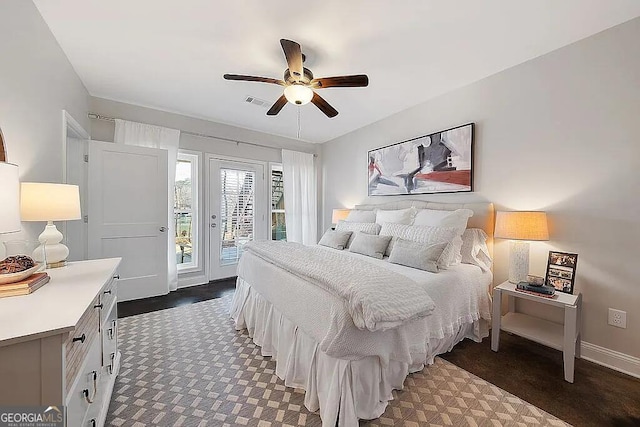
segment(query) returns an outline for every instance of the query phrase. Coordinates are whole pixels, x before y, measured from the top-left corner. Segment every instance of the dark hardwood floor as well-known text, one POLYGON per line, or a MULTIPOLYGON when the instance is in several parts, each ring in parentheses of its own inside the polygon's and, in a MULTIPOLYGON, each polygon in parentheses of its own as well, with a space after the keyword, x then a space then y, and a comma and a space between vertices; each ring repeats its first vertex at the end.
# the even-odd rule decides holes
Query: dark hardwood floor
MULTIPOLYGON (((562 353, 522 338, 502 332, 500 342, 500 352, 491 352, 489 337, 479 343, 466 340, 460 343, 450 352, 441 357, 577 427, 588 426, 640 427, 640 380, 582 359, 576 360, 574 384, 564 382, 562 353)), ((233 292, 235 288, 235 277, 203 285, 180 289, 167 295, 140 300, 118 303, 118 316, 124 317, 222 297, 233 292)))
POLYGON ((121 318, 184 305, 219 298, 234 291, 236 278, 229 278, 203 285, 182 288, 166 295, 118 303, 118 317, 121 318))

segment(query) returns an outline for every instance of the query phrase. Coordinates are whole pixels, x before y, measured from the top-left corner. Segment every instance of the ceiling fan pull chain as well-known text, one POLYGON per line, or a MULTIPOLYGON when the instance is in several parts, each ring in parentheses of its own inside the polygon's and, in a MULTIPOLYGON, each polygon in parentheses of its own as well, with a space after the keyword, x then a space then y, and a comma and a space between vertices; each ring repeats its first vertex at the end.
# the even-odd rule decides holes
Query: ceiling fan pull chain
POLYGON ((300 110, 300 106, 298 106, 297 109, 297 122, 298 126, 297 131, 297 139, 300 140, 301 131, 301 127, 300 110))

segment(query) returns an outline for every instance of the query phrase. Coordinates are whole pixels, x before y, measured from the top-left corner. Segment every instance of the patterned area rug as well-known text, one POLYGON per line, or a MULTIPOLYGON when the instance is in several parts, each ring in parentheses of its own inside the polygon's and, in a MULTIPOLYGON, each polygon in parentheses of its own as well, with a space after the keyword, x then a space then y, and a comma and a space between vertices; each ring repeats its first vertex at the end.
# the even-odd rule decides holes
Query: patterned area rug
MULTIPOLYGON (((107 417, 107 425, 140 427, 147 426, 321 426, 320 417, 304 408, 304 391, 286 387, 275 374, 275 361, 260 355, 260 350, 245 332, 236 331, 228 315, 230 296, 175 308, 124 318, 119 321, 119 335, 122 363, 107 417)), ((564 426, 568 425, 540 409, 437 357, 435 364, 407 378, 404 390, 393 393, 395 397, 381 418, 360 424, 369 426, 444 426, 564 426)))

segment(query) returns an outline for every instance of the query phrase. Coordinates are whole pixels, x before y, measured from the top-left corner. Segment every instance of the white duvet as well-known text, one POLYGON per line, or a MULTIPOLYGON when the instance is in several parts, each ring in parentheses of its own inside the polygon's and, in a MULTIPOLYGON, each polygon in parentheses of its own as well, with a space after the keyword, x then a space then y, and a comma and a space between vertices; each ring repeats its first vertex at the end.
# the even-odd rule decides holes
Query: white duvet
POLYGON ((263 259, 343 299, 343 305, 348 311, 354 323, 358 328, 373 331, 391 329, 412 320, 427 316, 434 310, 434 304, 426 290, 409 277, 389 269, 348 256, 348 252, 324 249, 320 246, 306 246, 298 243, 270 241, 257 241, 246 244, 245 249, 263 259), (390 284, 397 292, 388 292, 390 284))
MULTIPOLYGON (((469 264, 460 264, 437 274, 389 263, 389 262, 343 251, 345 255, 400 274, 416 282, 425 289, 436 306, 429 316, 411 321, 397 328, 383 331, 371 331, 357 328, 344 301, 339 297, 295 275, 272 264, 249 252, 243 254, 238 267, 238 276, 277 308, 283 315, 309 335, 318 343, 321 350, 332 357, 355 360, 370 356, 378 356, 385 365, 390 359, 414 365, 425 362, 431 343, 435 340, 454 335, 463 325, 473 323, 480 319, 490 320, 490 299, 488 291, 492 278, 491 272, 482 272, 480 268, 469 264)), ((388 291, 391 295, 395 290, 391 283, 388 291)), ((336 250, 320 247, 328 252, 336 250)))

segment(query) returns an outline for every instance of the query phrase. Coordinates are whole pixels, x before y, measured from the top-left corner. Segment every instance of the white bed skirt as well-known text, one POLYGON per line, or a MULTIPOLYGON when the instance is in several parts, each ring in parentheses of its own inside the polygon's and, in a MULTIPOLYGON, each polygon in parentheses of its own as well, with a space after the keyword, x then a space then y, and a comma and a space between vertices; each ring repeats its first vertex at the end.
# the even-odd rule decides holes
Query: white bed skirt
POLYGON ((422 370, 425 364, 432 364, 435 356, 448 351, 457 343, 466 337, 480 339, 488 334, 488 325, 483 320, 463 325, 455 335, 428 342, 429 355, 413 367, 404 362, 390 360, 388 366, 383 366, 376 355, 357 360, 345 360, 329 356, 318 348, 318 344, 309 336, 283 315, 244 280, 238 277, 230 314, 237 330, 246 329, 256 345, 260 346, 262 356, 271 356, 276 363, 276 373, 288 386, 305 390, 305 406, 312 412, 319 411, 324 427, 335 427, 337 420, 339 426, 359 426, 358 419, 374 419, 381 416, 392 397, 392 389, 402 389, 404 381, 409 373, 422 370))

